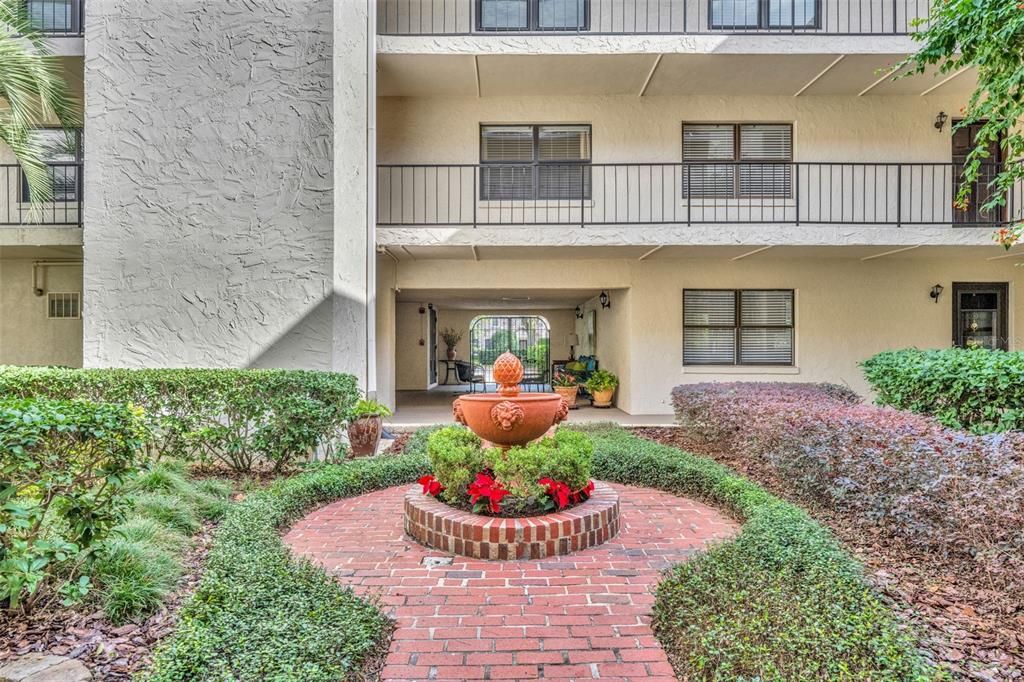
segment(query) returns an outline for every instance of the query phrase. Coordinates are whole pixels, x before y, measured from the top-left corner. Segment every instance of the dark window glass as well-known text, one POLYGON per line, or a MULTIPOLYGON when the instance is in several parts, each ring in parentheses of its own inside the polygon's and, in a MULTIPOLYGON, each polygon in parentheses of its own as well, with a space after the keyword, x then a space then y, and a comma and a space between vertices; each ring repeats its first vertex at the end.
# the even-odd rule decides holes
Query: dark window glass
POLYGON ((477 10, 478 14, 477 27, 479 31, 573 31, 586 30, 588 22, 589 0, 477 0, 477 10))
POLYGON ((817 28, 820 24, 820 0, 710 0, 711 29, 749 30, 789 28, 817 28))
POLYGON ((508 126, 481 126, 481 198, 486 200, 571 199, 589 198, 591 185, 591 131, 589 125, 508 125, 508 126))
POLYGON ((794 357, 794 298, 792 290, 683 290, 683 360, 685 365, 792 365, 794 357))
MULTIPOLYGON (((82 156, 82 137, 81 130, 65 131, 61 129, 41 129, 32 132, 41 151, 41 157, 47 163, 53 202, 75 202, 79 200, 80 192, 80 172, 82 156)), ((26 177, 22 172, 21 201, 30 202, 30 195, 26 177)))

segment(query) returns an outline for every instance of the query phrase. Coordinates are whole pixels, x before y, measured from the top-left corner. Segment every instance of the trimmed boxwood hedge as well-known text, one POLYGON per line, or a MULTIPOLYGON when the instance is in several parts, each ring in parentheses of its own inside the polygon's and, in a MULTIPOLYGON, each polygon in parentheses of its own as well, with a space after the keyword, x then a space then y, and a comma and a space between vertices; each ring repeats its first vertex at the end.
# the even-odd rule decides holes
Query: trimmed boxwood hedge
POLYGON ((602 426, 585 429, 594 442, 594 477, 629 485, 650 487, 703 500, 731 512, 744 521, 740 535, 672 568, 657 589, 654 613, 656 633, 681 680, 938 680, 941 675, 920 656, 910 635, 864 581, 860 566, 844 552, 834 537, 799 508, 783 501, 716 462, 636 437, 621 428, 602 426))
MULTIPOLYGON (((941 677, 919 654, 910 635, 864 581, 860 567, 843 551, 832 535, 798 508, 779 499, 713 461, 635 437, 618 427, 583 428, 594 441, 594 477, 628 485, 646 486, 705 500, 729 511, 745 521, 741 534, 671 569, 658 588, 654 610, 656 633, 680 678, 696 680, 851 680, 924 681, 941 677)), ((178 631, 158 650, 149 679, 154 682, 251 679, 300 680, 359 679, 368 660, 382 651, 391 625, 375 606, 358 598, 311 564, 293 559, 278 532, 312 508, 335 499, 410 482, 429 470, 419 447, 411 453, 332 465, 280 482, 231 509, 218 531, 203 579, 182 612, 178 631)))
POLYGON ((375 605, 357 597, 310 562, 295 559, 281 541, 280 532, 312 508, 334 500, 413 481, 428 470, 424 457, 412 455, 359 460, 339 465, 328 465, 277 483, 232 507, 216 532, 203 577, 183 609, 176 632, 158 650, 147 679, 157 682, 196 680, 263 680, 315 682, 362 678, 364 666, 384 649, 392 625, 375 605))
POLYGON ((355 378, 346 374, 305 370, 255 369, 83 369, 0 366, 0 395, 25 398, 84 399, 99 402, 128 404, 143 408, 151 436, 145 445, 150 458, 171 457, 192 460, 218 460, 238 471, 249 472, 254 465, 272 463, 276 471, 306 457, 319 447, 332 448, 359 393, 355 378))

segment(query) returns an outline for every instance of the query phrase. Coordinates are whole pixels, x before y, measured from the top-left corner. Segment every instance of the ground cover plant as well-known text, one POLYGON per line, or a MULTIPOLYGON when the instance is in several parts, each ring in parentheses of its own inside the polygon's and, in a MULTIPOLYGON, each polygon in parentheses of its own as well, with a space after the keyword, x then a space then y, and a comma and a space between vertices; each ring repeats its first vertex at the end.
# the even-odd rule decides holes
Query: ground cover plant
POLYGON ((169 457, 222 465, 243 473, 266 467, 280 472, 308 458, 319 449, 329 456, 359 395, 354 378, 345 374, 298 370, 165 369, 87 369, 0 367, 0 395, 25 398, 78 399, 140 406, 150 435, 145 441, 147 458, 169 457))
POLYGON ((908 349, 882 352, 861 363, 866 378, 876 393, 877 403, 933 416, 941 423, 951 428, 983 433, 1024 429, 1024 353, 979 348, 950 348, 935 350, 908 349))
POLYGON ((216 531, 204 574, 195 591, 181 611, 177 630, 159 649, 147 679, 160 682, 206 679, 270 679, 308 682, 365 679, 368 669, 385 649, 391 627, 388 620, 373 603, 360 599, 309 562, 296 560, 281 541, 280 531, 312 508, 337 499, 413 481, 428 471, 427 462, 423 456, 404 455, 359 459, 341 464, 323 465, 253 493, 230 508, 216 531))
POLYGON ((565 509, 588 498, 594 488, 590 478, 592 448, 586 436, 570 430, 558 429, 552 437, 546 437, 524 446, 515 446, 504 451, 498 448, 485 448, 480 438, 464 428, 447 427, 432 432, 427 438, 427 455, 431 464, 431 472, 420 479, 425 494, 435 495, 452 506, 482 514, 507 516, 530 516, 565 509))
POLYGON ((597 478, 630 485, 647 486, 703 500, 733 513, 745 523, 736 539, 716 546, 671 569, 656 591, 655 631, 681 680, 929 680, 941 678, 916 650, 912 637, 866 583, 859 565, 844 552, 834 537, 799 508, 777 498, 714 461, 637 437, 617 427, 599 426, 586 429, 594 444, 594 474, 597 478))
POLYGON ((804 384, 706 384, 677 387, 672 396, 682 429, 667 440, 711 454, 807 508, 838 531, 875 569, 876 582, 904 603, 909 603, 926 614, 934 649, 956 670, 1007 679, 1024 673, 1024 642, 1018 636, 1024 625, 1024 436, 1017 433, 976 435, 946 428, 930 417, 863 403, 841 387, 804 384))

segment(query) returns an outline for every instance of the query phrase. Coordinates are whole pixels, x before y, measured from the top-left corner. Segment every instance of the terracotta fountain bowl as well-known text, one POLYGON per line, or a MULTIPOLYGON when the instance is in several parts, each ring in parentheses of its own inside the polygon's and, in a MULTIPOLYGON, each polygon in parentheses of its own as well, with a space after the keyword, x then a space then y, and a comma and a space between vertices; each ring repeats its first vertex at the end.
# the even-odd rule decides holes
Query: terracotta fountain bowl
POLYGON ((452 406, 456 421, 465 425, 481 438, 503 448, 526 444, 541 437, 554 425, 564 420, 568 412, 568 406, 560 395, 553 393, 520 394, 515 396, 506 396, 496 393, 460 396, 452 406))

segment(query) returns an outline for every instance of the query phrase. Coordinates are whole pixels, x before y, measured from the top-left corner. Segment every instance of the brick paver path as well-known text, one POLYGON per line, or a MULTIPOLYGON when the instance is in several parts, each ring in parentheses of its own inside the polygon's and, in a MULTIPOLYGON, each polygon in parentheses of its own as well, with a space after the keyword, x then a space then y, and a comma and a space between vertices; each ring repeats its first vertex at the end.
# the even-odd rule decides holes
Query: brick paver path
POLYGON ((620 493, 621 532, 602 546, 570 555, 535 561, 487 561, 455 556, 451 565, 425 566, 425 558, 449 556, 418 545, 403 533, 402 504, 407 485, 338 501, 309 514, 289 531, 284 540, 296 553, 311 557, 344 584, 351 585, 361 594, 378 594, 397 624, 382 676, 384 680, 581 679, 665 681, 676 679, 650 628, 652 589, 664 568, 684 560, 712 539, 728 537, 737 531, 737 525, 710 506, 651 489, 614 486, 620 493))

